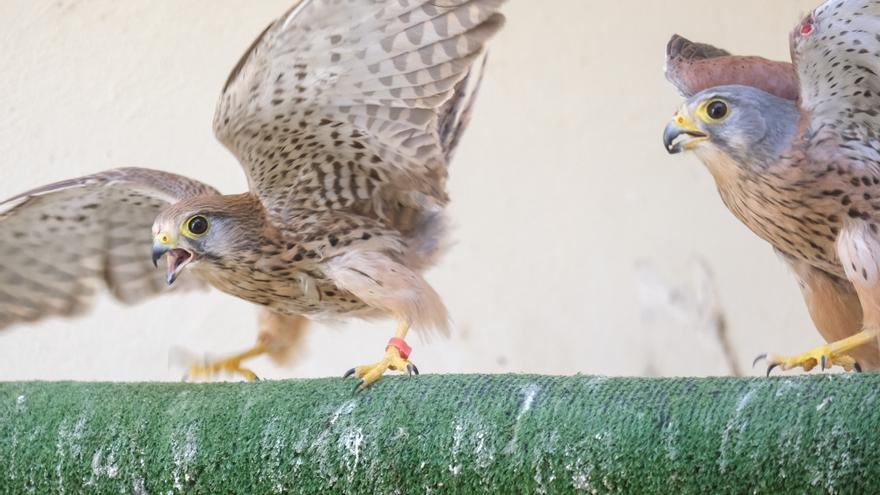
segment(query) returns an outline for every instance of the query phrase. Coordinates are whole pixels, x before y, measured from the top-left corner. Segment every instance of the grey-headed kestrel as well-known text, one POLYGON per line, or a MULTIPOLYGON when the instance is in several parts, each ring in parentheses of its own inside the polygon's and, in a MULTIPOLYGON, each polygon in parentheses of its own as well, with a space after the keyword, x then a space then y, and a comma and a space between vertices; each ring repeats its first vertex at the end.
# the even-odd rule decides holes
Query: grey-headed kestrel
POLYGON ((405 337, 411 328, 447 332, 449 316, 439 296, 420 274, 436 260, 446 241, 447 165, 466 125, 480 79, 485 42, 502 27, 501 0, 302 0, 265 29, 235 66, 225 84, 214 117, 215 136, 241 161, 251 190, 243 194, 222 195, 209 186, 184 177, 147 169, 119 169, 41 187, 0 203, 0 328, 53 315, 73 315, 86 309, 94 291, 104 284, 117 299, 130 304, 162 292, 164 283, 150 264, 165 256, 169 286, 186 270, 211 286, 261 306, 261 341, 255 348, 195 372, 230 370, 254 377, 240 362, 259 353, 281 354, 302 330, 302 318, 394 317, 397 327, 379 362, 351 369, 362 389, 375 381, 388 369, 414 371, 405 337))
POLYGON ((771 244, 794 271, 814 323, 828 344, 794 356, 766 355, 769 373, 775 366, 784 369, 840 366, 847 370, 880 367, 880 154, 880 3, 866 0, 833 0, 816 7, 792 32, 790 41, 793 64, 769 61, 758 57, 737 57, 709 45, 692 43, 675 35, 667 49, 667 77, 687 99, 665 129, 664 139, 668 152, 693 151, 712 173, 724 204, 757 235, 771 244))

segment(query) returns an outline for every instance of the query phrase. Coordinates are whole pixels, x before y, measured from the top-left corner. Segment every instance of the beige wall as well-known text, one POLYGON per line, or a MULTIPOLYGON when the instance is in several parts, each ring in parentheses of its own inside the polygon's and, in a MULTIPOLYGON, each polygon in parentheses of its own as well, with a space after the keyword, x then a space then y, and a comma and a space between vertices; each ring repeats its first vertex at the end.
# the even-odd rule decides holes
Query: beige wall
MULTIPOLYGON (((414 360, 426 372, 504 372, 634 374, 716 374, 729 372, 713 332, 715 308, 722 309, 738 361, 745 366, 761 350, 798 351, 819 342, 793 280, 768 247, 739 224, 721 204, 709 175, 693 157, 668 157, 661 146, 661 130, 680 100, 661 75, 665 42, 673 31, 739 52, 786 59, 788 30, 817 0, 643 1, 627 4, 581 0, 514 0, 507 5, 508 26, 493 43, 488 73, 472 125, 453 164, 451 188, 457 245, 428 277, 447 302, 455 322, 453 338, 415 344, 414 360)), ((252 39, 291 0, 125 0, 5 0, 0 3, 0 198, 50 181, 123 165, 151 166, 203 179, 230 193, 244 189, 245 179, 235 160, 212 138, 211 125, 214 103, 226 74, 252 39)), ((104 297, 88 317, 12 329, 0 335, 0 379, 46 379, 175 380, 183 370, 169 364, 170 348, 217 355, 251 345, 254 337, 254 310, 246 303, 215 292, 165 298, 125 309, 104 297)), ((357 323, 334 328, 316 326, 297 362, 281 369, 262 359, 252 366, 266 378, 336 375, 352 365, 375 360, 392 331, 392 323, 357 323)))

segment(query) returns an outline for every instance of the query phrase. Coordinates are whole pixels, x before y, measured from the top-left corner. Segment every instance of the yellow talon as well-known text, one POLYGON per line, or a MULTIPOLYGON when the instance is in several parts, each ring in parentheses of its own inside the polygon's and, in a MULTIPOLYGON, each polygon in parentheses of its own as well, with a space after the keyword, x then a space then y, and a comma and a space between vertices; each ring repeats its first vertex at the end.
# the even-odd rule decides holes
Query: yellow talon
POLYGON ((258 380, 257 375, 251 370, 242 366, 242 361, 261 355, 266 351, 264 345, 261 343, 248 350, 239 354, 215 361, 209 362, 192 364, 184 379, 187 380, 194 378, 211 378, 219 374, 224 373, 242 376, 245 380, 250 381, 258 380))
POLYGON ((375 382, 389 369, 401 371, 405 370, 410 375, 419 375, 418 368, 407 359, 411 350, 404 340, 410 324, 405 321, 399 321, 395 337, 390 340, 383 357, 377 362, 373 364, 358 366, 349 370, 344 374, 344 378, 354 375, 361 379, 355 387, 355 391, 363 390, 375 382))
POLYGON ((840 366, 846 371, 862 371, 859 363, 845 352, 856 347, 876 341, 876 332, 870 331, 863 331, 848 338, 818 347, 806 352, 789 357, 772 354, 759 356, 754 363, 765 358, 768 364, 767 375, 775 368, 779 367, 785 371, 795 368, 800 367, 809 372, 818 365, 820 370, 829 369, 835 366, 840 366))
POLYGON ((408 360, 402 358, 399 351, 394 347, 388 346, 382 359, 375 363, 367 365, 358 366, 349 370, 344 376, 345 377, 353 375, 361 379, 355 388, 355 391, 359 391, 368 387, 379 379, 388 369, 400 371, 406 370, 409 375, 418 375, 418 368, 408 360))
POLYGON ((809 372, 818 365, 823 369, 829 369, 835 366, 841 366, 845 371, 860 370, 859 364, 850 356, 843 354, 839 355, 832 353, 829 346, 822 346, 806 352, 793 356, 786 357, 772 354, 759 356, 762 358, 766 358, 768 365, 767 375, 775 368, 779 367, 784 371, 800 367, 805 371, 809 372))

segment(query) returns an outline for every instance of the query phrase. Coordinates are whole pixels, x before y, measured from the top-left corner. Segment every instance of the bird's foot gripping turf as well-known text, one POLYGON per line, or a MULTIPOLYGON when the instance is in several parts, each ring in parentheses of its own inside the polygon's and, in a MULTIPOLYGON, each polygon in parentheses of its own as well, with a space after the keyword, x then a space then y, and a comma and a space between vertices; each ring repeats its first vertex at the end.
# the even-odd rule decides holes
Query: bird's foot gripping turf
POLYGON ((781 356, 773 354, 764 354, 757 357, 754 364, 761 360, 766 360, 768 365, 767 372, 768 377, 773 368, 779 367, 784 371, 799 367, 808 372, 819 364, 820 370, 829 369, 835 366, 840 366, 846 371, 861 371, 861 367, 857 361, 845 353, 850 350, 861 345, 876 342, 876 332, 870 331, 863 331, 850 337, 824 345, 794 356, 781 356))
POLYGON ((344 378, 353 375, 361 379, 355 387, 355 391, 363 390, 379 379, 388 369, 401 371, 404 370, 410 375, 419 375, 418 368, 412 363, 408 359, 411 349, 402 338, 392 338, 389 342, 384 355, 381 360, 373 364, 359 366, 351 369, 345 373, 344 378))
POLYGON ((258 356, 265 353, 265 346, 261 343, 241 353, 219 360, 192 364, 184 377, 185 381, 201 378, 205 379, 209 379, 222 373, 241 376, 248 381, 253 381, 258 380, 257 375, 251 370, 242 366, 242 361, 258 356))

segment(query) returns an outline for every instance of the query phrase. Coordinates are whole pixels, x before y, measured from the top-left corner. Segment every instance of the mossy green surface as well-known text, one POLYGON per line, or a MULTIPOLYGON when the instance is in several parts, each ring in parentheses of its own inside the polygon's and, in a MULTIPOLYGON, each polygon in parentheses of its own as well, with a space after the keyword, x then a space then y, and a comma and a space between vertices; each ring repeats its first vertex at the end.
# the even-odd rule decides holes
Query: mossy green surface
POLYGON ((352 380, 331 379, 209 384, 136 383, 0 383, 0 493, 477 493, 880 493, 880 374, 850 374, 770 378, 644 379, 577 376, 477 375, 387 377, 363 393, 352 394, 352 380))

